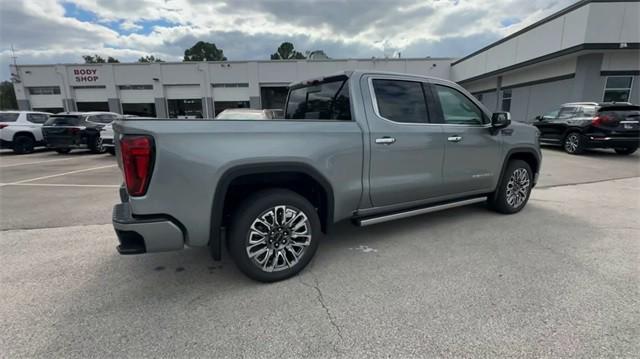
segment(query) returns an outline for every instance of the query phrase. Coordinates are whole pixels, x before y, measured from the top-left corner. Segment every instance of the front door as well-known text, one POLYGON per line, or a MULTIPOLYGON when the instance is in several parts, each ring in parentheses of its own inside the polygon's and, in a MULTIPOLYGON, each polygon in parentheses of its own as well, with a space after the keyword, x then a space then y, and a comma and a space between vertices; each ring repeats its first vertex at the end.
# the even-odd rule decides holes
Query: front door
POLYGON ((462 194, 472 192, 493 191, 501 172, 502 135, 491 131, 490 118, 469 97, 457 89, 442 84, 433 84, 432 92, 436 102, 439 102, 440 120, 443 124, 443 136, 446 142, 443 175, 446 194, 462 194))
POLYGON ((412 81, 403 80, 389 76, 373 77, 363 79, 363 88, 368 89, 372 106, 367 106, 367 116, 370 129, 370 198, 374 206, 378 207, 427 199, 442 195, 442 164, 444 153, 444 142, 441 125, 430 123, 424 85, 420 80, 412 81))

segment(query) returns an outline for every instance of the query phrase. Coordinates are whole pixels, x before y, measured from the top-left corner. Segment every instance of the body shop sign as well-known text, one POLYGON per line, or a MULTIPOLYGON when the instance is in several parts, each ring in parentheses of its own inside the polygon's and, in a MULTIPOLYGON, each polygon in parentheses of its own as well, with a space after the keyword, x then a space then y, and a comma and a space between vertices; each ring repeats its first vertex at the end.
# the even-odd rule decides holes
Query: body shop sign
POLYGON ((99 81, 99 74, 97 68, 73 68, 73 75, 75 82, 80 83, 93 83, 99 81))

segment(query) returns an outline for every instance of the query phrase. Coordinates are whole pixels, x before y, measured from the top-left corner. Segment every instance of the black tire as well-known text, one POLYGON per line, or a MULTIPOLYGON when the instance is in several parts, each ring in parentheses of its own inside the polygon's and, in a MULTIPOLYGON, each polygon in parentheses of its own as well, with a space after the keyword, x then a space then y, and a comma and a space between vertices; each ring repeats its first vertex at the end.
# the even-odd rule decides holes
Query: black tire
MULTIPOLYGON (((283 280, 293 276, 300 272, 310 261, 316 252, 321 236, 320 220, 314 207, 305 198, 294 192, 284 189, 271 189, 256 192, 243 201, 234 214, 230 228, 228 243, 229 252, 239 269, 250 278, 262 282, 273 282, 283 280), (272 218, 268 212, 273 211, 283 213, 280 206, 287 206, 285 212, 295 218, 301 211, 307 219, 303 217, 293 224, 303 223, 303 228, 297 229, 298 233, 302 230, 309 233, 309 245, 301 246, 297 241, 307 240, 298 238, 294 240, 291 236, 291 227, 274 225, 273 221, 267 224, 273 225, 270 232, 268 226, 257 223, 254 227, 266 233, 273 233, 273 235, 262 236, 251 229, 255 221, 261 218, 268 222, 268 218, 272 218), (265 253, 257 255, 252 259, 248 254, 250 238, 257 242, 252 247, 255 253, 265 253), (272 267, 273 271, 264 270, 258 262, 263 258, 265 267, 272 267), (294 253, 300 250, 297 262, 294 253), (295 243, 295 247, 289 244, 295 243), (283 252, 285 257, 280 256, 283 252)), ((287 219, 286 215, 284 222, 292 221, 293 218, 287 219)))
POLYGON ((614 148, 615 152, 622 155, 629 155, 634 153, 637 151, 638 147, 632 147, 628 148, 614 148))
POLYGON ((16 135, 13 140, 13 152, 17 154, 24 154, 33 153, 35 145, 35 141, 33 137, 26 135, 16 135))
POLYGON ((97 154, 102 154, 106 152, 106 148, 102 145, 102 138, 99 136, 95 136, 91 141, 90 146, 89 146, 92 153, 97 154))
POLYGON ((59 148, 55 149, 56 152, 60 154, 66 154, 70 153, 71 149, 69 148, 59 148))
POLYGON ((106 151, 113 156, 115 156, 116 153, 115 148, 111 147, 109 148, 107 148, 106 151))
POLYGON ((580 154, 584 152, 584 140, 582 136, 579 132, 574 131, 567 134, 563 140, 563 145, 562 143, 563 148, 567 153, 571 154, 576 155, 580 154))
POLYGON ((533 183, 533 173, 529 164, 521 160, 511 160, 508 164, 499 183, 498 188, 494 194, 488 198, 488 203, 491 208, 499 213, 508 214, 516 213, 523 209, 528 201, 533 183), (523 169, 526 173, 526 180, 528 184, 524 198, 520 197, 516 200, 509 198, 510 191, 515 190, 511 181, 515 180, 516 192, 518 187, 522 187, 524 184, 520 179, 524 180, 522 173, 523 169))

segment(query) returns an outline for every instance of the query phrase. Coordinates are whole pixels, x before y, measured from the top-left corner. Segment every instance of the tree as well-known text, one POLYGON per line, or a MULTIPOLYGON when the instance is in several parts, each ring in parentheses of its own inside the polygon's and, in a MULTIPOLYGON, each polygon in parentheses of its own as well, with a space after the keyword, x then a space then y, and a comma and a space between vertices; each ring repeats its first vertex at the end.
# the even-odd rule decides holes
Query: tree
POLYGON ((305 55, 295 50, 293 44, 289 42, 283 42, 277 49, 276 53, 271 54, 271 60, 279 60, 300 59, 306 59, 305 55))
POLYGON ((0 84, 0 110, 14 110, 18 109, 17 102, 13 85, 10 81, 2 81, 0 84))
POLYGON ((139 63, 148 63, 161 62, 165 62, 159 58, 156 58, 152 55, 148 55, 146 56, 140 57, 138 60, 139 63))
POLYGON ((222 49, 218 49, 214 43, 210 43, 202 41, 198 41, 194 46, 184 51, 184 57, 183 61, 226 61, 227 59, 224 55, 222 49))
POLYGON ((90 55, 84 55, 82 56, 85 62, 85 63, 89 64, 100 63, 119 63, 119 60, 115 58, 110 56, 105 60, 104 58, 97 54, 96 54, 92 56, 90 55))

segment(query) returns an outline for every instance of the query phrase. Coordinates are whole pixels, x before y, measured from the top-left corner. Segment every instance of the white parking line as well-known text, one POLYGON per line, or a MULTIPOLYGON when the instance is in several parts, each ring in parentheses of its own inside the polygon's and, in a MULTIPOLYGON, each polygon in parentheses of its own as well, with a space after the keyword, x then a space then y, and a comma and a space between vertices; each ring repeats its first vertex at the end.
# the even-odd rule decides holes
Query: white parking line
POLYGON ((42 161, 38 161, 21 163, 5 165, 0 166, 0 168, 6 168, 20 166, 38 164, 46 163, 51 162, 64 161, 76 159, 79 157, 74 157, 76 158, 67 158, 48 160, 42 161))
POLYGON ((10 183, 6 183, 0 184, 0 187, 9 185, 13 185, 25 183, 45 179, 63 176, 71 174, 86 172, 100 169, 116 167, 118 165, 114 164, 112 165, 102 166, 85 169, 72 171, 68 172, 51 175, 28 179, 23 180, 10 183))
POLYGON ((99 185, 77 184, 58 184, 36 183, 8 183, 6 184, 0 184, 0 186, 28 186, 51 187, 77 187, 98 188, 119 188, 121 185, 99 185))

